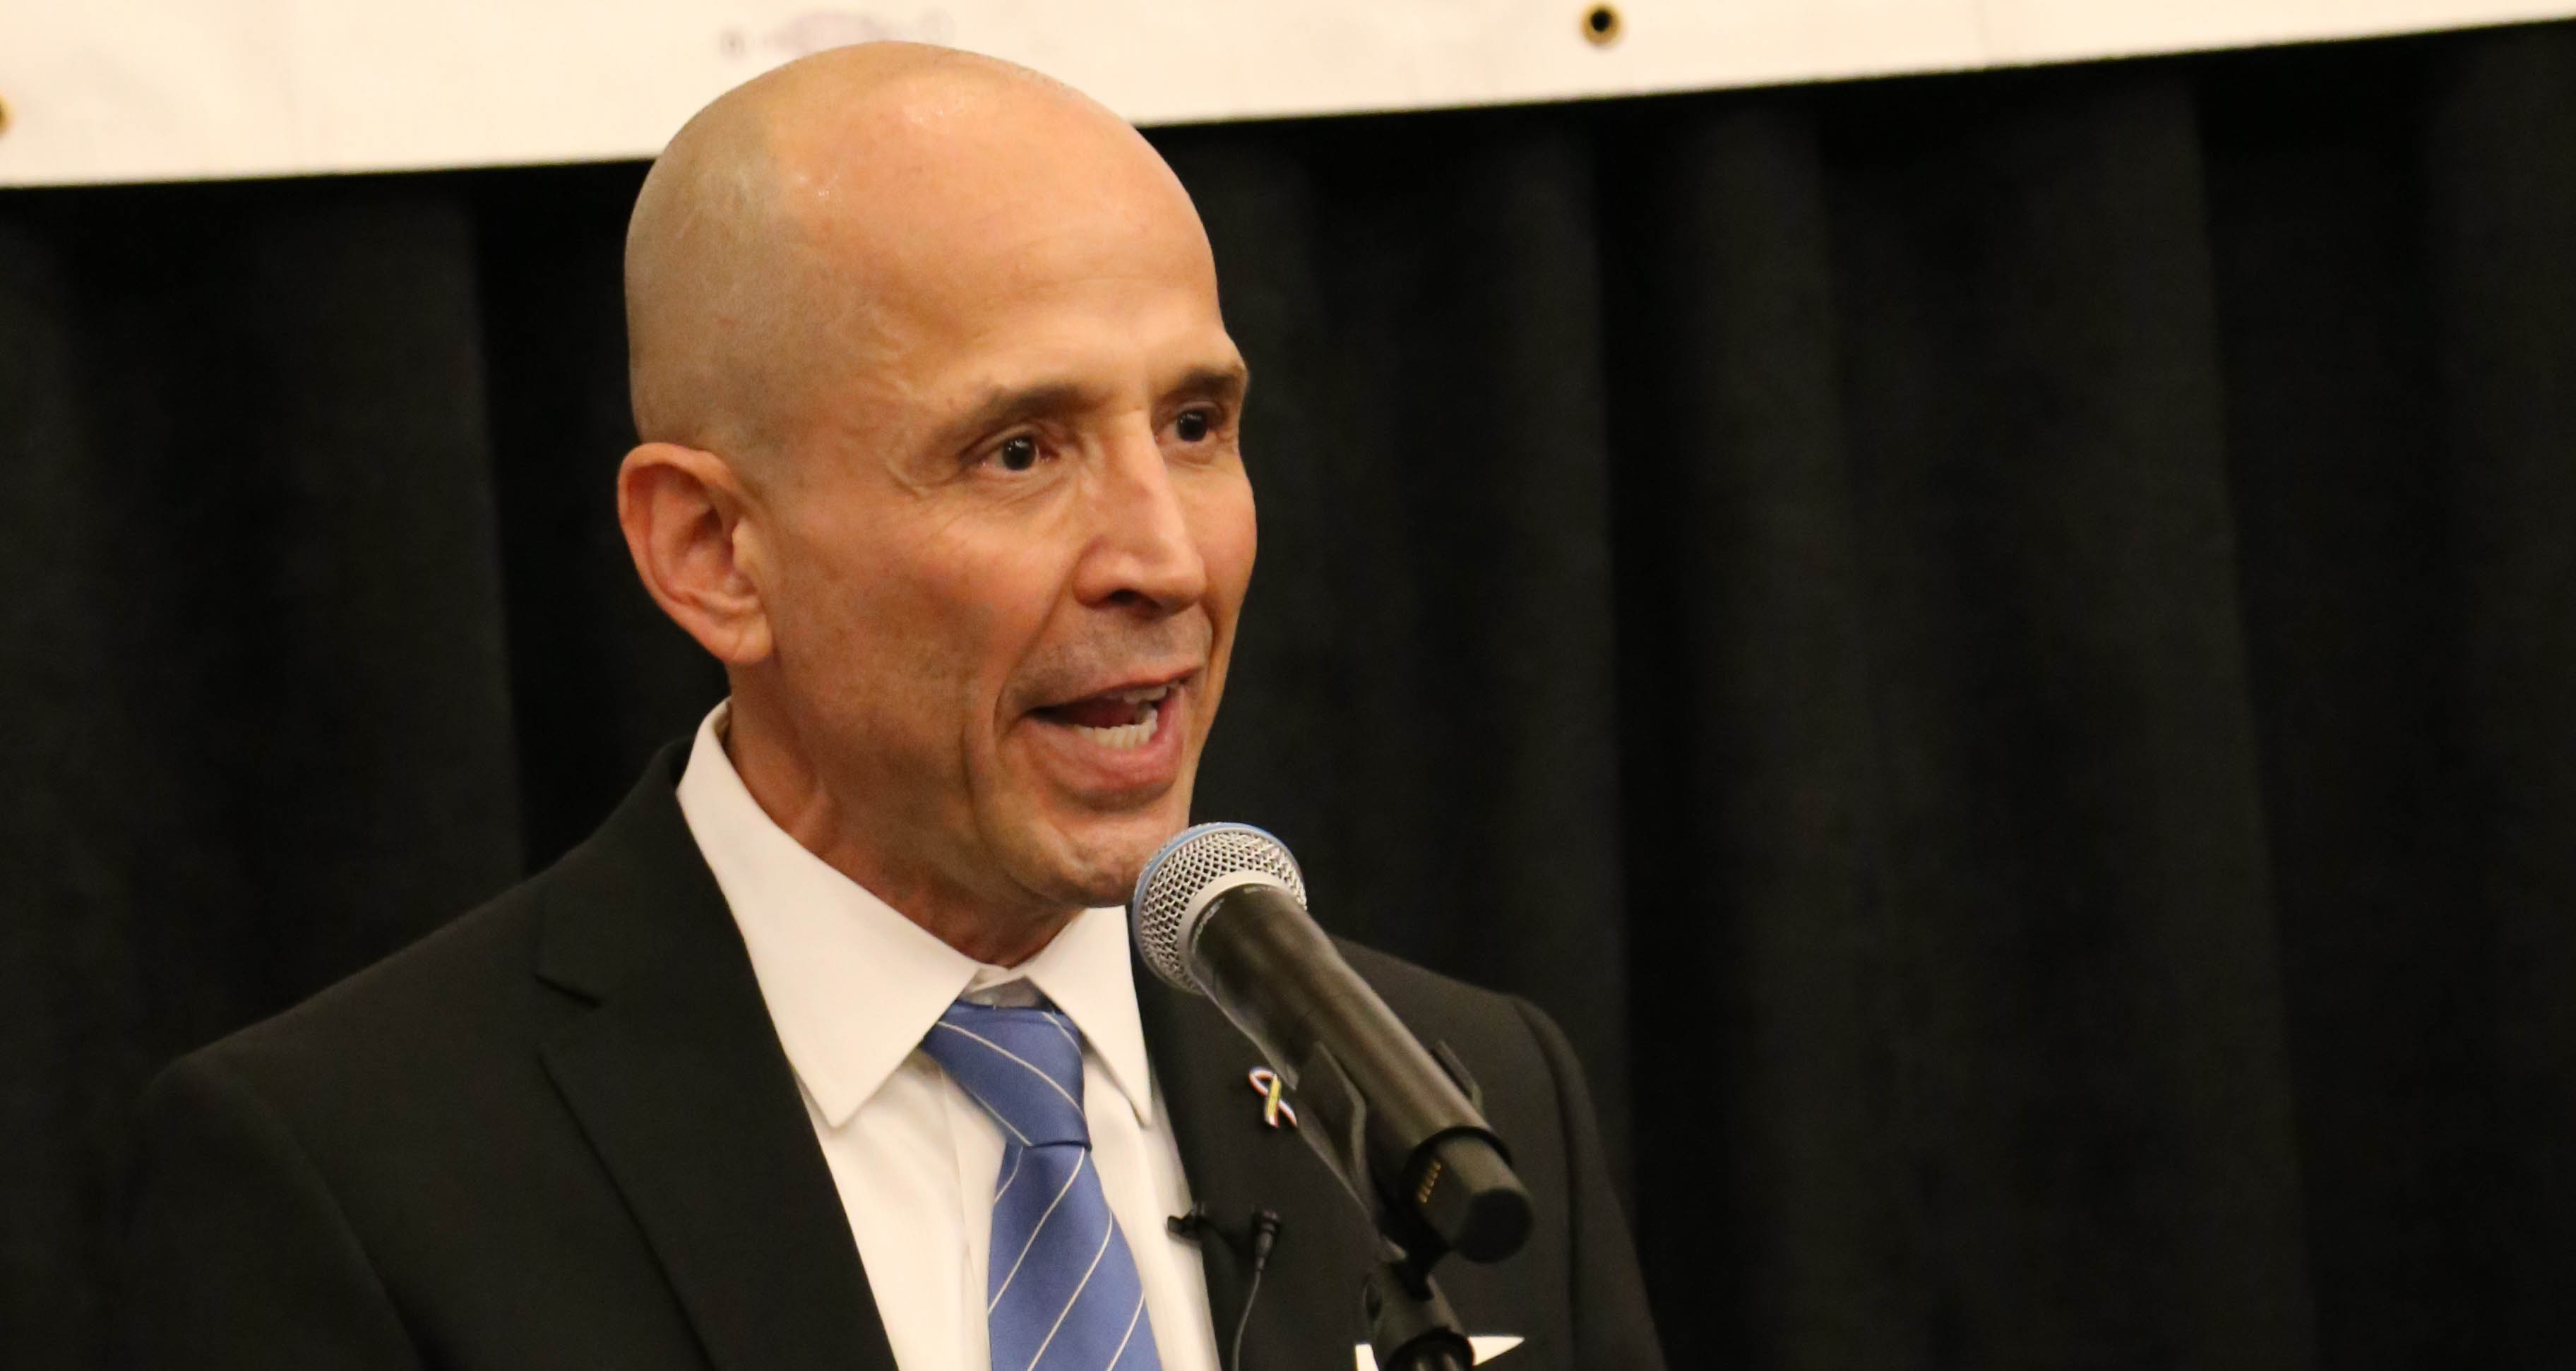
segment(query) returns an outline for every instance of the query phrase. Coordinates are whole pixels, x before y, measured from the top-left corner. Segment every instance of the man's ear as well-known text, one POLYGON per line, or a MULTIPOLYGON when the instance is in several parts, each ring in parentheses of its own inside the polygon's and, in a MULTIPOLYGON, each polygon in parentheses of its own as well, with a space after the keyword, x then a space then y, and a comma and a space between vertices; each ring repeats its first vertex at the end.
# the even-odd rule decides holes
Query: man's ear
POLYGON ((767 658, 773 646, 770 622, 756 577, 757 537, 743 520, 750 501, 731 467, 714 453, 655 441, 635 447, 622 462, 617 485, 618 515, 631 555, 644 586, 661 608, 699 643, 728 666, 745 666, 767 658))

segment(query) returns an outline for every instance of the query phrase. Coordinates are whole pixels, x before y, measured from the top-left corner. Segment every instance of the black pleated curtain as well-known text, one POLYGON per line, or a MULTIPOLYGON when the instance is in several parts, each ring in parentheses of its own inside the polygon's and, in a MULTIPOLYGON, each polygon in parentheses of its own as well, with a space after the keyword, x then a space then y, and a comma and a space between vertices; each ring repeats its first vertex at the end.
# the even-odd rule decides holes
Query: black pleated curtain
MULTIPOLYGON (((1676 1367, 2545 1367, 2576 1341, 2576 706, 2576 28, 2545 26, 2274 52, 1590 105, 1169 130, 1156 136, 1201 203, 1256 388, 1249 435, 1264 554, 1200 809, 1275 827, 1306 861, 1327 924, 1445 970, 1533 996, 1565 1024, 1595 1076, 1676 1367)), ((722 682, 633 585, 608 503, 626 415, 617 255, 637 165, 0 194, 0 643, 0 1159, 0 1358, 24 1367, 90 1365, 114 1320, 114 1251, 134 1094, 156 1066, 394 949, 573 843, 722 682)))

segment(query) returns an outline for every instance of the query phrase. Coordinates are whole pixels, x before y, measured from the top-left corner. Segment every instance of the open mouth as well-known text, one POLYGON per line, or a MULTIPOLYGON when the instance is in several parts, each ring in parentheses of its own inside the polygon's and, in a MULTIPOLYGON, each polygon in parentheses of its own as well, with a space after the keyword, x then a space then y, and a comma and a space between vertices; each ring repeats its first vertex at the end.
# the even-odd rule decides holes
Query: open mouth
POLYGON ((1162 726, 1166 703, 1179 688, 1176 682, 1161 685, 1117 690, 1034 711, 1041 718, 1077 730, 1085 740, 1115 751, 1133 751, 1153 741, 1162 726))

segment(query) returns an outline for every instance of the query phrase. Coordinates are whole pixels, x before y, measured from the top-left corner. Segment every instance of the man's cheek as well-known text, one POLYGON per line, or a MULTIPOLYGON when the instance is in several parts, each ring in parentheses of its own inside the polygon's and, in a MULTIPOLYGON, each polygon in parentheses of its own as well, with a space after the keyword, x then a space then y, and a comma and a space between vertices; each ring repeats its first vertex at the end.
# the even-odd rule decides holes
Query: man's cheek
POLYGON ((1241 488, 1234 499, 1213 502, 1215 507, 1205 512, 1194 531, 1201 557, 1207 566, 1212 600, 1229 615, 1240 604, 1249 583, 1257 553, 1257 527, 1253 515, 1248 488, 1241 488))

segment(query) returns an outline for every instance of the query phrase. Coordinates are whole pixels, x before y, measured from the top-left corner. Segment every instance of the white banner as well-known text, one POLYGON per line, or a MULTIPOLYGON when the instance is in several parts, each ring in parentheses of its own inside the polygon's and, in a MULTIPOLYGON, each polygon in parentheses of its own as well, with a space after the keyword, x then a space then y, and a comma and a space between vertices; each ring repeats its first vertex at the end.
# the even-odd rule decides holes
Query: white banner
POLYGON ((860 0, 858 9, 791 0, 0 0, 0 185, 206 178, 648 157, 707 99, 763 69, 816 49, 883 36, 928 40, 997 54, 1061 77, 1143 124, 1519 102, 1769 84, 2251 45, 2490 24, 2576 14, 2572 0, 1610 0, 1087 0, 860 0))

